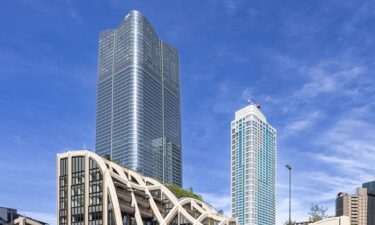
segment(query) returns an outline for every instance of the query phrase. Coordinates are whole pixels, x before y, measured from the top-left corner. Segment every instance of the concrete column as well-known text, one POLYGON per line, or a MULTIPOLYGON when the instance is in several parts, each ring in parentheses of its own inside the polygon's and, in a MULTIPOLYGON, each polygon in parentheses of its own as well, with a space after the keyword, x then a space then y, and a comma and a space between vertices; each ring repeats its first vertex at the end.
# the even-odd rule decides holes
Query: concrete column
POLYGON ((88 218, 89 198, 89 158, 87 152, 85 154, 84 160, 85 166, 85 170, 84 174, 85 178, 85 184, 84 189, 85 191, 84 196, 85 202, 84 204, 85 218, 84 217, 85 224, 88 224, 88 218))
POLYGON ((100 172, 102 172, 103 186, 103 225, 108 225, 108 186, 107 188, 108 183, 107 181, 108 171, 106 170, 104 170, 100 172))
POLYGON ((57 195, 56 214, 57 219, 56 220, 56 224, 59 224, 59 204, 60 194, 59 190, 60 184, 59 184, 60 168, 60 159, 58 155, 57 157, 57 161, 56 166, 57 164, 56 173, 57 182, 56 189, 57 193, 56 197, 57 195))
POLYGON ((72 176, 71 162, 72 164, 71 153, 69 152, 68 151, 67 169, 67 189, 68 193, 67 198, 67 225, 71 225, 71 186, 72 180, 71 182, 72 176))

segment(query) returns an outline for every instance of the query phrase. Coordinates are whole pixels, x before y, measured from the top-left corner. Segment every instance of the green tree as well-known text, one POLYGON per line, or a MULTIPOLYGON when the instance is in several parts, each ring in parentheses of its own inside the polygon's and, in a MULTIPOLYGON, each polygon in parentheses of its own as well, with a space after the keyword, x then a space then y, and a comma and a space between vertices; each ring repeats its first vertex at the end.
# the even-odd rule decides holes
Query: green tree
POLYGON ((201 196, 197 194, 181 188, 182 187, 176 186, 178 185, 168 183, 164 183, 164 187, 165 185, 177 198, 186 197, 190 197, 198 200, 203 201, 202 197, 201 196))
POLYGON ((310 221, 315 222, 316 222, 328 217, 326 213, 328 209, 328 208, 321 206, 320 206, 317 204, 312 203, 311 205, 310 212, 308 213, 310 216, 310 221))

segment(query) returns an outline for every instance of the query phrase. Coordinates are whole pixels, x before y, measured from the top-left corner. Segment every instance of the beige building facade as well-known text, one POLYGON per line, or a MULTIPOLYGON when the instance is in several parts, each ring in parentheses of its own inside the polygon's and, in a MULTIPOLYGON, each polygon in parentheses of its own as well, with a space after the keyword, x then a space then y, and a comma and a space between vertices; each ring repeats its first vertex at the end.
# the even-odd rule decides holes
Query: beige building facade
POLYGON ((40 221, 34 220, 34 219, 22 216, 19 217, 10 223, 8 224, 11 225, 48 225, 45 223, 40 221))
POLYGON ((336 198, 336 216, 348 216, 350 220, 350 224, 353 225, 367 225, 367 208, 368 204, 367 189, 365 188, 357 188, 356 193, 357 194, 351 195, 347 193, 339 193, 336 198))

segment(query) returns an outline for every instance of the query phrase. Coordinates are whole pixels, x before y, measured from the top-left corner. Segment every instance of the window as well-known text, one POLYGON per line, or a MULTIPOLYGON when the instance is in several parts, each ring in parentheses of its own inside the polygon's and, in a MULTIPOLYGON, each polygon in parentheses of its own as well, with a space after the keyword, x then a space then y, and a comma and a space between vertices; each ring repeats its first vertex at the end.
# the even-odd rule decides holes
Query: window
POLYGON ((103 210, 102 211, 103 188, 103 184, 102 173, 97 164, 94 160, 90 158, 89 161, 89 225, 98 225, 102 224, 103 210))
POLYGON ((58 224, 60 225, 64 225, 68 222, 66 220, 67 218, 67 213, 66 209, 67 205, 67 193, 68 189, 67 178, 67 169, 68 163, 67 158, 62 158, 64 159, 60 159, 60 167, 59 186, 59 219, 58 224))
POLYGON ((72 224, 77 225, 83 225, 84 220, 85 192, 85 177, 84 173, 85 169, 85 159, 82 155, 78 157, 72 157, 72 174, 71 197, 71 220, 72 224))

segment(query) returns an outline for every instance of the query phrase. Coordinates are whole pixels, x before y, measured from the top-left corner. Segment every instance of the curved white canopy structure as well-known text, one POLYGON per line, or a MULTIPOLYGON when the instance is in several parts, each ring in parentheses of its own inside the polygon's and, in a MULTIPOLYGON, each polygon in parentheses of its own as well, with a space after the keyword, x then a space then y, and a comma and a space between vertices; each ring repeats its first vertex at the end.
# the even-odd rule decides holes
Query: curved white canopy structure
POLYGON ((63 153, 58 155, 58 224, 91 224, 95 225, 99 224, 110 225, 114 224, 119 225, 125 224, 134 225, 229 225, 239 225, 236 219, 227 217, 219 214, 214 208, 207 204, 196 199, 186 197, 178 199, 166 186, 154 179, 143 176, 131 170, 120 166, 89 151, 84 150, 63 153))

